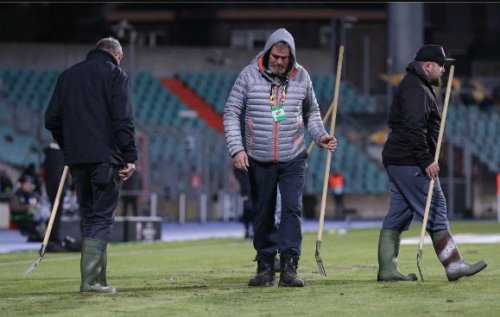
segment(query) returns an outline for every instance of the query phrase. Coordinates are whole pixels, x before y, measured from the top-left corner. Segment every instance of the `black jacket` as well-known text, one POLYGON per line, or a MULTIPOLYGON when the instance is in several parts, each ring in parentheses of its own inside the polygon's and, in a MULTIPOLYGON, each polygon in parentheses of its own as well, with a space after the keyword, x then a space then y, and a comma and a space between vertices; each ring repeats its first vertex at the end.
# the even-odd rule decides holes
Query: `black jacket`
POLYGON ((407 73, 400 84, 390 109, 388 124, 391 130, 388 138, 384 146, 382 154, 384 165, 417 165, 423 170, 433 162, 438 138, 441 116, 433 89, 418 65, 417 62, 411 62, 406 69, 407 73))
POLYGON ((86 60, 67 69, 59 76, 55 89, 45 114, 45 125, 63 150, 67 165, 86 163, 110 162, 119 165, 137 160, 137 150, 135 144, 135 133, 133 113, 131 84, 125 72, 121 70, 113 56, 104 50, 94 49, 88 53, 86 60))

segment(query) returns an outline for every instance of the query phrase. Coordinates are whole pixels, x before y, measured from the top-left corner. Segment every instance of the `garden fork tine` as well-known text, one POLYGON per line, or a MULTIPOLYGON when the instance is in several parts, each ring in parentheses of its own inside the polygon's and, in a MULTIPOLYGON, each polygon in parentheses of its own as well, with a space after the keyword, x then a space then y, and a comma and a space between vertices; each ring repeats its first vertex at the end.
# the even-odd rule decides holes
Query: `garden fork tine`
POLYGON ((325 276, 327 275, 324 267, 323 262, 320 255, 321 241, 316 241, 316 249, 315 256, 317 263, 319 272, 321 275, 325 276))

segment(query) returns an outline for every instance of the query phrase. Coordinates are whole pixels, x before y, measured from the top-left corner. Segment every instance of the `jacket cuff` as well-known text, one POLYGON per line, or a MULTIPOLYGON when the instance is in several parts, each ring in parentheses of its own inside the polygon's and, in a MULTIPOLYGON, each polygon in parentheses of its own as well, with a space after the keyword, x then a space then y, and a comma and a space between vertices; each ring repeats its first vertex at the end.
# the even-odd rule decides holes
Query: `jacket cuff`
POLYGON ((425 173, 425 170, 428 166, 434 162, 434 160, 432 159, 424 161, 421 163, 420 162, 420 166, 423 172, 424 171, 425 173))
POLYGON ((126 163, 133 163, 137 161, 138 160, 138 156, 137 151, 132 151, 134 152, 129 152, 123 153, 123 158, 126 163))

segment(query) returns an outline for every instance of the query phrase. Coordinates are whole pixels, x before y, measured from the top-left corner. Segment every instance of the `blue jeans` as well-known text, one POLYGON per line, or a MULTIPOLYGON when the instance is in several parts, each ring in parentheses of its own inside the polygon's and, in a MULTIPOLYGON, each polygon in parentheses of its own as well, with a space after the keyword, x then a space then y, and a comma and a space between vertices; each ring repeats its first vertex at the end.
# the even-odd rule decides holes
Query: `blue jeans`
POLYGON ((307 153, 305 152, 291 161, 275 163, 274 162, 264 163, 256 161, 250 158, 250 164, 249 173, 253 203, 254 225, 254 247, 257 252, 257 259, 275 255, 277 250, 283 255, 300 256, 302 237, 301 227, 302 215, 302 199, 305 183, 305 177, 307 153), (275 214, 278 183, 281 196, 281 220, 277 230, 275 224, 275 214))
MULTIPOLYGON (((383 222, 382 228, 400 232, 408 230, 414 215, 422 219, 424 215, 425 207, 430 181, 418 166, 406 166, 388 165, 386 169, 389 179, 389 184, 391 197, 389 210, 383 222)), ((445 198, 441 188, 439 178, 437 178, 434 184, 433 195, 430 208, 426 230, 429 232, 434 232, 444 230, 449 230, 449 222, 447 216, 447 206, 445 198)))

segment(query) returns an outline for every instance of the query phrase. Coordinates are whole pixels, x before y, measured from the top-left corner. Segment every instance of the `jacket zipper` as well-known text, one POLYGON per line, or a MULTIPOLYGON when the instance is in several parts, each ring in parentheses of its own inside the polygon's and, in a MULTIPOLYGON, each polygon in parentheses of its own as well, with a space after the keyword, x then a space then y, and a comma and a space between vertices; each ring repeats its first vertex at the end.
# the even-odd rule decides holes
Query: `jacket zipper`
MULTIPOLYGON (((273 161, 276 162, 278 161, 278 138, 279 126, 279 122, 274 122, 274 126, 273 143, 273 161)), ((280 86, 275 86, 277 87, 276 92, 276 105, 279 105, 280 103, 280 86)))

